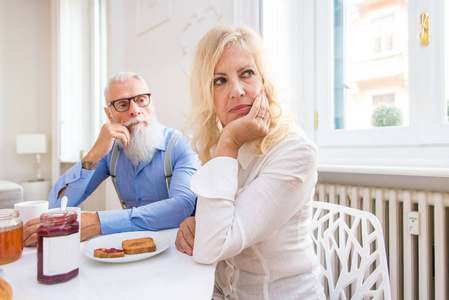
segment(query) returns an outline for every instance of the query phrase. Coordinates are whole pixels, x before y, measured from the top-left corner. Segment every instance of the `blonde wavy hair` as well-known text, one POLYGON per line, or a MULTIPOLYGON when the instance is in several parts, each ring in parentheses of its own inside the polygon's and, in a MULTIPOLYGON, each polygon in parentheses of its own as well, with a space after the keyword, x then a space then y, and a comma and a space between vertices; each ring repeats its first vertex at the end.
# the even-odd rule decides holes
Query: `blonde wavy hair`
POLYGON ((191 70, 190 81, 191 111, 187 119, 185 130, 192 131, 192 144, 203 165, 211 159, 213 150, 218 142, 223 127, 214 110, 213 98, 214 94, 213 83, 214 69, 228 46, 240 44, 253 55, 258 70, 261 75, 264 88, 269 104, 271 116, 271 122, 268 135, 258 139, 254 145, 257 151, 262 155, 267 153, 271 147, 283 140, 291 130, 293 123, 293 119, 285 115, 279 102, 275 100, 278 96, 272 80, 266 50, 258 33, 246 26, 218 25, 211 29, 198 43, 191 70))

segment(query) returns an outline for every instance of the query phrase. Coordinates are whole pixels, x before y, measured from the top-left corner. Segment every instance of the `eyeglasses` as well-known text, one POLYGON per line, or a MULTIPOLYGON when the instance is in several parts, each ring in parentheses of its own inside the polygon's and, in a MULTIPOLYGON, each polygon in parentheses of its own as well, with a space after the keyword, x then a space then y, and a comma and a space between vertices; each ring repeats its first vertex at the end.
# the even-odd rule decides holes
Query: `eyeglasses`
POLYGON ((143 94, 128 98, 124 98, 112 101, 107 104, 107 107, 110 107, 112 105, 117 112, 124 112, 130 109, 130 101, 133 100, 136 104, 137 106, 141 107, 145 107, 149 105, 150 103, 150 99, 151 93, 146 93, 148 94, 143 94))

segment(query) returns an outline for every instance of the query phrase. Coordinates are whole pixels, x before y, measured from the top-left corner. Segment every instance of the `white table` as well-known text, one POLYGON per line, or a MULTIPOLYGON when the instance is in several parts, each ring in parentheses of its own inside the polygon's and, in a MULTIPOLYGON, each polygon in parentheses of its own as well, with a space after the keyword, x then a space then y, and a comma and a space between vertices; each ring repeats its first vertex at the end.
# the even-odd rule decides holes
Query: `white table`
MULTIPOLYGON (((26 299, 66 299, 146 299, 211 300, 213 288, 215 269, 213 265, 202 265, 193 261, 192 257, 178 251, 174 245, 177 229, 159 231, 168 237, 171 243, 169 248, 162 253, 144 260, 120 264, 98 262, 88 258, 80 252, 80 264, 78 276, 66 282, 50 285, 42 284, 37 281, 37 259, 36 248, 29 248, 25 247, 21 258, 15 262, 0 266, 3 271, 3 279, 13 287, 13 300, 26 299)), ((80 243, 82 248, 84 243, 80 243)))

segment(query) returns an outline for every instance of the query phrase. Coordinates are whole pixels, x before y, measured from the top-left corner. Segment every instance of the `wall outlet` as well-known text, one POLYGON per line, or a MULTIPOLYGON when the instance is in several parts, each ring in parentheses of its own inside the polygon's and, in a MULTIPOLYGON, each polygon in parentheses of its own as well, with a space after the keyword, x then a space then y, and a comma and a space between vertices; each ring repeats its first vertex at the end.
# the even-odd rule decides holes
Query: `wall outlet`
POLYGON ((410 234, 415 235, 419 235, 419 212, 415 211, 410 211, 408 214, 408 230, 410 234))

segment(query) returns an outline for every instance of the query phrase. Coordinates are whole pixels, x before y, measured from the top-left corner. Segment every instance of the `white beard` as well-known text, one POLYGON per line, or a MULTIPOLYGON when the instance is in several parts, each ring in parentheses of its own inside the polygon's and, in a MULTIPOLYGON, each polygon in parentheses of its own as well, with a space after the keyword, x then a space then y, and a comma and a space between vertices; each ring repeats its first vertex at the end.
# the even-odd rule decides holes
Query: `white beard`
POLYGON ((117 140, 118 146, 123 150, 125 154, 136 167, 141 162, 146 163, 151 161, 156 151, 156 146, 162 137, 162 133, 159 129, 158 123, 154 115, 151 119, 147 119, 137 116, 122 124, 130 130, 131 136, 130 145, 124 147, 121 140, 117 140), (142 123, 136 124, 130 128, 129 126, 138 122, 145 122, 148 124, 142 123))

